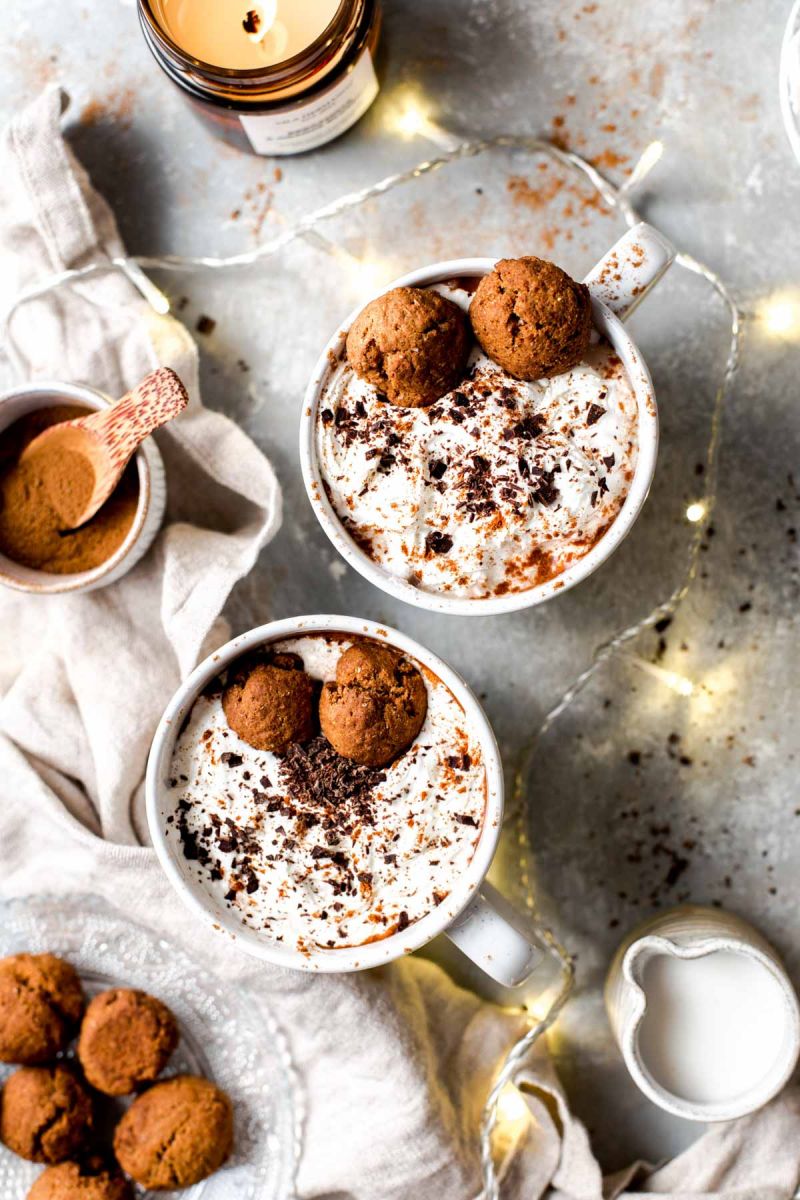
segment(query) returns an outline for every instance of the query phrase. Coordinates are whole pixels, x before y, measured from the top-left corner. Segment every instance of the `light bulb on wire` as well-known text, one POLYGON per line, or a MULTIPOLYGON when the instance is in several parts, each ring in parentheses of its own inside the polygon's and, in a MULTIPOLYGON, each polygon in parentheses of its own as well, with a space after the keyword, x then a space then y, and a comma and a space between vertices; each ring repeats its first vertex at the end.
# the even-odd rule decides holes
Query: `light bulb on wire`
POLYGON ((780 292, 767 297, 760 303, 756 311, 757 319, 768 336, 789 340, 800 339, 800 294, 791 292, 780 292))
POLYGON ((529 1124, 531 1120, 531 1112, 520 1090, 512 1083, 508 1083, 503 1089, 498 1099, 497 1108, 496 1130, 503 1136, 516 1140, 529 1124))
POLYGON ((452 150, 457 144, 457 140, 437 123, 431 115, 430 106, 418 91, 403 90, 388 109, 388 123, 393 130, 406 140, 410 140, 416 137, 423 137, 445 151, 452 150))
POLYGON ((695 685, 688 677, 650 662, 635 654, 628 655, 630 662, 644 673, 661 683, 670 690, 683 697, 690 697, 695 692, 695 685))

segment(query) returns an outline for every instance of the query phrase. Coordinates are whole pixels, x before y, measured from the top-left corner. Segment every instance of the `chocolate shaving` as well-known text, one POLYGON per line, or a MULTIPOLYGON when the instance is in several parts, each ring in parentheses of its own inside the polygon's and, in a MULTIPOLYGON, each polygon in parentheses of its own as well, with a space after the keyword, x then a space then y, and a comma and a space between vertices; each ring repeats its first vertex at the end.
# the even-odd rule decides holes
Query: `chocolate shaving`
POLYGON ((426 552, 428 556, 433 555, 447 554, 453 547, 453 538, 449 534, 445 534, 437 530, 427 533, 425 544, 426 552))
POLYGON ((553 504, 557 499, 560 493, 558 488, 554 482, 554 471, 541 471, 538 476, 534 481, 534 485, 531 491, 531 499, 547 507, 553 504))
POLYGON ((502 435, 506 441, 514 438, 525 441, 531 441, 540 435, 545 427, 545 419, 541 416, 534 413, 522 419, 512 426, 507 427, 502 435))
POLYGON ((320 736, 303 746, 293 745, 288 749, 281 762, 279 770, 280 781, 286 789, 291 807, 309 825, 321 823, 326 830, 347 836, 358 823, 374 825, 372 790, 386 779, 383 772, 354 762, 339 755, 324 737, 320 736))

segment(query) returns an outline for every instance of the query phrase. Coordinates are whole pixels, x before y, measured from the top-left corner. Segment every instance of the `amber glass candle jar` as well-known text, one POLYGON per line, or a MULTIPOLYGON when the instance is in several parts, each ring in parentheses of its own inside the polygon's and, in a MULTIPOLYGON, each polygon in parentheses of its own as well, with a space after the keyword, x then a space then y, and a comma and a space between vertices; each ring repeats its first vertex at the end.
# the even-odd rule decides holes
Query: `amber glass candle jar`
POLYGON ((315 149, 346 131, 366 112, 379 90, 373 62, 380 31, 380 0, 194 0, 137 0, 144 37, 159 64, 216 133, 230 143, 260 155, 287 155, 315 149))

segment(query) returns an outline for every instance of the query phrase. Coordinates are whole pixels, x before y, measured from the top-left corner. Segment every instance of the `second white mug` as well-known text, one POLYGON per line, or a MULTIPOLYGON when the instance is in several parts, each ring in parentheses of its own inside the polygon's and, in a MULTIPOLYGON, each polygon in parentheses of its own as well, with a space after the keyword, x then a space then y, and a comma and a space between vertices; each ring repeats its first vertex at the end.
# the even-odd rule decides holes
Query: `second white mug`
POLYGON ((182 685, 166 709, 153 740, 146 776, 147 815, 154 847, 163 868, 179 896, 209 924, 227 931, 245 952, 280 965, 315 972, 346 972, 371 968, 403 956, 444 933, 485 972, 502 985, 512 987, 524 982, 543 958, 544 948, 524 917, 507 919, 506 906, 485 879, 496 850, 502 825, 504 791, 503 774, 497 744, 485 713, 466 682, 435 654, 402 633, 363 619, 342 616, 316 615, 277 621, 254 629, 233 639, 200 664, 182 685), (170 786, 173 754, 178 736, 199 694, 237 659, 258 648, 290 638, 316 634, 366 638, 395 648, 431 672, 453 695, 477 739, 485 768, 486 800, 480 835, 472 858, 441 903, 402 930, 358 946, 302 952, 291 944, 278 942, 243 923, 224 902, 222 893, 212 895, 200 882, 174 836, 176 793, 170 786))

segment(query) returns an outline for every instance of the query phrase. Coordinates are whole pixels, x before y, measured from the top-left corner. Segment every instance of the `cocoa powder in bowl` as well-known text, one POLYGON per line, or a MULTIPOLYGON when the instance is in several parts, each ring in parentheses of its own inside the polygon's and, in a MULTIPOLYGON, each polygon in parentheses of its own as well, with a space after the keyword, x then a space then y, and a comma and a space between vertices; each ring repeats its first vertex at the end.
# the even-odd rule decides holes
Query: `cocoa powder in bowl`
POLYGON ((78 530, 66 530, 50 499, 54 487, 82 492, 92 483, 84 476, 89 464, 82 460, 76 464, 74 455, 59 455, 49 462, 19 463, 23 450, 39 433, 55 424, 86 415, 86 407, 64 404, 35 410, 0 431, 0 553, 20 565, 47 573, 71 574, 89 571, 103 564, 119 549, 131 528, 137 511, 139 492, 137 468, 134 459, 129 463, 115 491, 94 517, 78 530))

